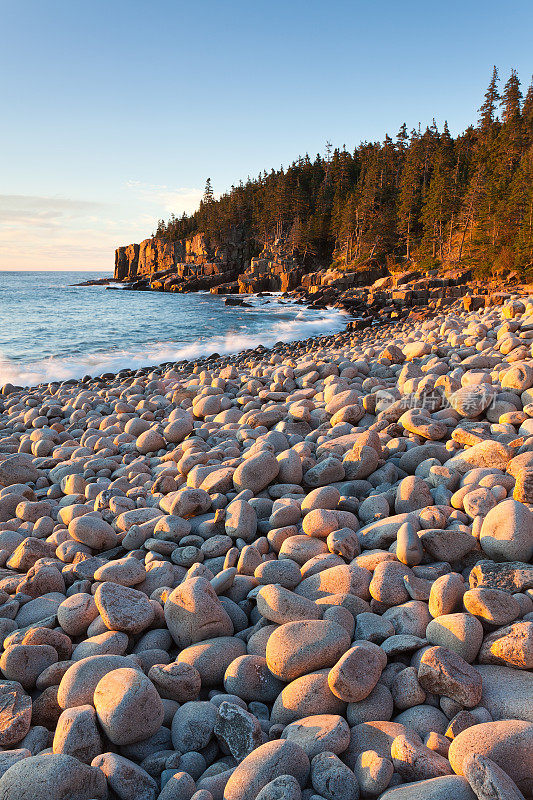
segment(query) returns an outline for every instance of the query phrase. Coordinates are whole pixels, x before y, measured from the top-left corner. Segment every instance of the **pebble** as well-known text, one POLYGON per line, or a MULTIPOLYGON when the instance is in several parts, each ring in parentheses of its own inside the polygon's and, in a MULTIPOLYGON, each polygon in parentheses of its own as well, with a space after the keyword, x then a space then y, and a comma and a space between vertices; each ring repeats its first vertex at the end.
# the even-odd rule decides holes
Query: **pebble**
POLYGON ((264 788, 271 780, 282 775, 290 775, 296 779, 301 787, 305 786, 310 773, 310 761, 305 752, 296 744, 290 741, 278 740, 263 744, 252 752, 238 765, 229 778, 224 791, 224 800, 255 800, 260 790, 264 788))
POLYGON ((116 745, 125 745, 144 740, 158 731, 162 723, 164 714, 161 698, 151 681, 139 671, 127 667, 110 671, 100 679, 94 691, 94 705, 99 723, 108 738, 116 745))
POLYGON ((338 755, 348 748, 350 740, 350 730, 347 722, 341 715, 321 714, 302 718, 287 725, 281 734, 281 738, 298 744, 311 759, 320 753, 331 752, 338 755))
POLYGON ((333 666, 328 676, 328 683, 333 694, 348 703, 356 703, 367 698, 376 685, 383 669, 386 664, 386 658, 382 650, 375 644, 365 642, 361 645, 356 645, 342 655, 338 662, 333 666))
POLYGON ((418 672, 418 679, 422 687, 427 691, 448 697, 469 708, 478 704, 481 700, 482 688, 482 681, 477 671, 472 667, 460 656, 446 647, 438 646, 427 649, 422 655, 418 672))
POLYGON ((463 772, 479 800, 523 800, 523 795, 514 782, 501 767, 489 758, 483 755, 472 753, 463 762, 463 772))
POLYGON ((533 724, 518 720, 506 720, 479 724, 470 727, 454 738, 450 746, 449 755, 450 763, 455 773, 463 776, 467 757, 473 755, 486 756, 509 775, 521 792, 527 796, 533 792, 533 724))
POLYGON ((279 626, 269 637, 266 650, 267 664, 272 674, 284 681, 289 682, 306 673, 328 666, 333 666, 340 656, 350 647, 350 636, 338 623, 326 620, 301 621, 289 622, 279 626))
POLYGON ((26 797, 36 800, 63 800, 67 797, 71 800, 107 800, 107 785, 105 777, 100 770, 83 763, 76 758, 66 754, 56 754, 44 753, 19 760, 8 769, 0 779, 0 797, 4 800, 19 800, 26 797))

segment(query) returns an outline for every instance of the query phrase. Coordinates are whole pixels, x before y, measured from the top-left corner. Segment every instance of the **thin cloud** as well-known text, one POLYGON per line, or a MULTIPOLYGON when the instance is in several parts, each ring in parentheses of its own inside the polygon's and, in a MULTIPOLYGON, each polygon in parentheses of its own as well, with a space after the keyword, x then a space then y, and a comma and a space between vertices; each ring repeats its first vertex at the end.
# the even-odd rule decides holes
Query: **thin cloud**
POLYGON ((30 217, 36 215, 46 218, 82 216, 102 209, 106 204, 99 202, 73 199, 67 198, 30 195, 0 194, 0 222, 11 219, 17 219, 30 217))
POLYGON ((203 196, 204 190, 200 188, 191 188, 185 187, 175 188, 164 185, 148 184, 133 180, 126 181, 126 187, 132 190, 138 199, 160 206, 168 213, 173 213, 180 216, 184 212, 189 214, 195 211, 198 207, 203 196))
POLYGON ((142 213, 134 213, 129 209, 120 209, 115 205, 87 200, 75 200, 70 198, 2 194, 0 198, 0 270, 21 269, 104 269, 112 273, 115 247, 132 241, 148 236, 153 228, 154 216, 142 213))

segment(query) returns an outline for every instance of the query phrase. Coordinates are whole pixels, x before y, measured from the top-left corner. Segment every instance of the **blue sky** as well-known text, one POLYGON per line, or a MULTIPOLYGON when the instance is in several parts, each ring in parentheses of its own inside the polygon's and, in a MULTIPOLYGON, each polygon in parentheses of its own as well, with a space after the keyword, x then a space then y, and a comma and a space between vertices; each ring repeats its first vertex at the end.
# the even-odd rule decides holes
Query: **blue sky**
POLYGON ((326 139, 352 149, 358 142, 395 134, 404 120, 409 127, 447 120, 454 134, 473 122, 495 62, 504 81, 513 67, 527 86, 533 71, 533 3, 529 0, 511 0, 507 4, 490 0, 375 2, 355 0, 269 0, 150 0, 0 0, 2 35, 0 58, 3 104, 0 131, 0 269, 113 269, 114 247, 150 236, 160 218, 196 208, 208 175, 217 193, 262 170, 287 164, 300 154, 323 152, 326 139))

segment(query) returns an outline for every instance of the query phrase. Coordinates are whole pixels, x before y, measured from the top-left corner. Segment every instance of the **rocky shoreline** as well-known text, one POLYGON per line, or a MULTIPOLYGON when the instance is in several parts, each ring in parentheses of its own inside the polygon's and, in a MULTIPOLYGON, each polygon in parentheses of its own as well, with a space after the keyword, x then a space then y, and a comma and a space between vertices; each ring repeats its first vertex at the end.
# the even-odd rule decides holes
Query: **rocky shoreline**
POLYGON ((0 800, 283 800, 495 800, 530 800, 533 787, 533 298, 504 292, 489 294, 452 284, 422 289, 374 286, 373 292, 467 289, 456 296, 383 299, 379 326, 369 311, 340 334, 243 352, 26 388, 4 385, 0 395, 0 672, 0 800))
POLYGON ((286 238, 275 239, 267 242, 258 256, 253 257, 240 239, 230 240, 222 247, 212 247, 207 236, 199 234, 174 243, 155 238, 116 249, 114 278, 108 280, 129 290, 180 293, 203 291, 229 296, 281 292, 283 296, 311 307, 323 308, 329 305, 341 308, 357 316, 389 315, 394 319, 406 317, 410 309, 424 307, 434 310, 452 308, 464 297, 466 310, 475 310, 491 304, 501 304, 514 292, 528 292, 519 283, 519 277, 515 272, 503 277, 474 280, 472 270, 459 265, 446 269, 423 270, 408 265, 402 270, 389 271, 382 263, 372 259, 365 265, 348 268, 312 266, 305 258, 292 253, 286 238))

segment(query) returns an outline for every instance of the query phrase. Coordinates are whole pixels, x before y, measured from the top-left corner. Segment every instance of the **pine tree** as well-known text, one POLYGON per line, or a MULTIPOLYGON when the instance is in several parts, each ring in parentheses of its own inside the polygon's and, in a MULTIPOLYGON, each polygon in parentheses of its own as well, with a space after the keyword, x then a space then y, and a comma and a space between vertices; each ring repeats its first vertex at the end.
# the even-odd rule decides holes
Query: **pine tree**
POLYGON ((522 94, 518 77, 516 71, 513 69, 509 78, 505 85, 501 100, 503 111, 502 115, 504 123, 508 123, 517 118, 520 114, 520 103, 522 98, 522 94))
POLYGON ((207 205, 214 202, 214 194, 210 178, 208 177, 206 181, 203 198, 203 204, 207 205))
POLYGON ((523 102, 522 111, 522 115, 526 126, 529 131, 533 134, 533 77, 523 102))
POLYGON ((418 131, 412 130, 410 144, 406 154, 405 160, 400 181, 400 188, 398 210, 398 227, 404 243, 406 259, 410 259, 415 237, 418 230, 418 226, 421 200, 421 180, 422 166, 420 154, 420 139, 418 131))
POLYGON ((484 97, 484 102, 479 109, 480 115, 479 122, 479 126, 482 132, 486 134, 490 132, 492 125, 495 120, 495 113, 500 97, 497 86, 499 81, 498 70, 496 66, 494 66, 491 80, 484 97))

